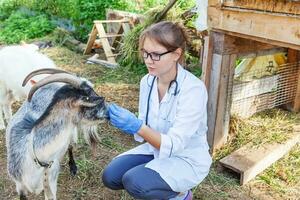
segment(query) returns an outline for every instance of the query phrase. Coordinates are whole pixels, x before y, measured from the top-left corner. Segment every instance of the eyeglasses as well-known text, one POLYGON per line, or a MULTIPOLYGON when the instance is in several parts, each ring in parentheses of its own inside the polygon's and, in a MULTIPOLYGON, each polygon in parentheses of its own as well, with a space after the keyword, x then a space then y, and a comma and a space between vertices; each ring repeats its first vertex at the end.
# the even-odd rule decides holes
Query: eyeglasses
POLYGON ((152 61, 160 61, 161 56, 162 56, 171 52, 172 52, 174 51, 169 51, 162 53, 157 53, 153 52, 149 53, 147 51, 143 50, 142 51, 142 55, 144 59, 144 60, 148 58, 149 55, 152 61))

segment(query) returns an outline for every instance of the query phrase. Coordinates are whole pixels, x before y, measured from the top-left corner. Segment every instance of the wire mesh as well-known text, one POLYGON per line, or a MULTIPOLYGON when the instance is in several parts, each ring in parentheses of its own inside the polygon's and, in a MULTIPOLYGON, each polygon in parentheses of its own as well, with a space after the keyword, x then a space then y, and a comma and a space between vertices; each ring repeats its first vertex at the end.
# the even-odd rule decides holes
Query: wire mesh
POLYGON ((232 91, 229 91, 228 96, 229 100, 231 97, 231 114, 235 114, 241 117, 248 117, 258 112, 268 109, 280 106, 286 104, 291 103, 295 100, 299 74, 299 70, 300 62, 295 63, 291 63, 280 65, 277 67, 270 65, 264 68, 264 69, 247 72, 239 74, 238 77, 235 73, 234 80, 230 83, 232 86, 232 91))

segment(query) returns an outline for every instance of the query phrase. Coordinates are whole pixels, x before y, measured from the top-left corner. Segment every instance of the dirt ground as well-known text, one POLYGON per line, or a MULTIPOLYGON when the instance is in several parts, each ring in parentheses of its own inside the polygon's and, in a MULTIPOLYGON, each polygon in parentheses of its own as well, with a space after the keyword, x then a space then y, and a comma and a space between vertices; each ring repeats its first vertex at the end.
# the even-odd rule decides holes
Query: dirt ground
MULTIPOLYGON (((131 137, 122 133, 105 122, 99 126, 100 143, 97 146, 96 155, 92 157, 90 148, 80 139, 74 153, 76 162, 79 169, 77 175, 72 177, 69 172, 66 156, 61 163, 61 170, 58 181, 58 188, 57 195, 58 199, 67 200, 90 200, 94 199, 113 200, 120 200, 133 199, 124 191, 113 191, 105 188, 101 180, 101 174, 105 166, 110 162, 113 157, 126 150, 138 145, 131 137)), ((214 199, 234 199, 238 200, 259 199, 263 200, 280 199, 294 199, 294 197, 290 198, 274 194, 264 185, 252 182, 242 188, 238 184, 238 179, 231 174, 221 174, 212 166, 212 171, 202 184, 193 190, 195 199, 213 200, 214 199)), ((123 84, 101 83, 95 85, 95 89, 100 95, 105 97, 107 102, 114 102, 125 107, 133 112, 137 112, 138 98, 138 84, 123 84)), ((82 59, 68 56, 62 52, 68 51, 65 49, 55 48, 46 52, 63 69, 74 72, 92 80, 97 82, 97 76, 103 76, 103 70, 99 67, 92 66, 92 67, 86 65, 83 60, 79 61, 75 59, 82 59), (61 52, 61 54, 53 56, 54 52, 61 52)), ((2 130, 0 133, 0 199, 18 199, 14 183, 8 176, 6 168, 6 159, 5 134, 2 130)), ((43 199, 43 194, 36 196, 31 194, 28 199, 43 199)))

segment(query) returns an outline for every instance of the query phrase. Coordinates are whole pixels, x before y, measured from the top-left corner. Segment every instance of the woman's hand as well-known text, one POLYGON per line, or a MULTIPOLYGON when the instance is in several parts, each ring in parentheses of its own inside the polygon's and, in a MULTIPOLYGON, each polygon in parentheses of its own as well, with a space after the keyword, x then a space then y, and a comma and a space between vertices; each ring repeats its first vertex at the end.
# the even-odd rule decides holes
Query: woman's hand
POLYGON ((117 104, 111 104, 108 109, 109 118, 112 125, 120 129, 126 133, 131 134, 133 135, 139 131, 143 123, 142 120, 138 119, 134 114, 129 111, 128 110, 116 105, 117 104))

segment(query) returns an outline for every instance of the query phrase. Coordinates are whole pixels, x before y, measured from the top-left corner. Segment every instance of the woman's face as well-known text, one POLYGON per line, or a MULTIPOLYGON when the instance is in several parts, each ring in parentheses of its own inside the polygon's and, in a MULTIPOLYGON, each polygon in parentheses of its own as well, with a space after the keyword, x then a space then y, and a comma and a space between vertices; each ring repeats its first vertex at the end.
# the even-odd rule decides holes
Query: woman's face
POLYGON ((169 73, 173 70, 176 70, 176 63, 178 60, 180 56, 180 49, 170 52, 163 46, 154 40, 146 37, 144 41, 143 50, 144 54, 147 55, 148 53, 148 57, 143 59, 147 67, 149 74, 154 76, 161 77, 169 73), (160 55, 163 54, 165 55, 160 55))

